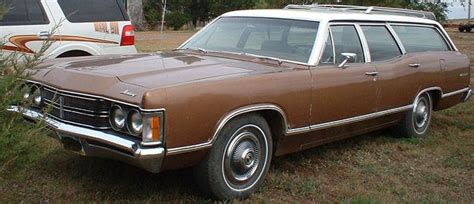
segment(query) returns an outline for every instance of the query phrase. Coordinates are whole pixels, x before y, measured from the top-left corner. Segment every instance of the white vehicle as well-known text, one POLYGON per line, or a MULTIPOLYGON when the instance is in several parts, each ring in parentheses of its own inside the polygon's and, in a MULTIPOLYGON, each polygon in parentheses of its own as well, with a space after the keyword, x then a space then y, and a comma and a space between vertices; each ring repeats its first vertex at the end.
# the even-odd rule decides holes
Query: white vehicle
POLYGON ((0 6, 6 6, 10 8, 6 15, 0 20, 0 36, 6 43, 1 49, 2 52, 7 52, 18 51, 31 54, 39 51, 45 41, 49 39, 53 42, 51 46, 45 53, 46 58, 57 58, 96 55, 113 54, 132 54, 136 53, 134 28, 131 23, 121 0, 0 0, 0 6), (58 25, 59 25, 54 33, 50 32, 58 25))

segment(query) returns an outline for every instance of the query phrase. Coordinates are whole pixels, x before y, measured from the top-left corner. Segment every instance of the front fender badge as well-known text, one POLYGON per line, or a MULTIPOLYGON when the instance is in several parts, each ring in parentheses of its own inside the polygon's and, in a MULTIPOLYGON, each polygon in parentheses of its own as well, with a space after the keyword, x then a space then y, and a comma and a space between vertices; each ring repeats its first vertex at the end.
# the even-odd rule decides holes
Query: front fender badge
POLYGON ((120 93, 120 94, 132 97, 136 97, 138 95, 134 93, 129 91, 130 90, 125 90, 120 93))

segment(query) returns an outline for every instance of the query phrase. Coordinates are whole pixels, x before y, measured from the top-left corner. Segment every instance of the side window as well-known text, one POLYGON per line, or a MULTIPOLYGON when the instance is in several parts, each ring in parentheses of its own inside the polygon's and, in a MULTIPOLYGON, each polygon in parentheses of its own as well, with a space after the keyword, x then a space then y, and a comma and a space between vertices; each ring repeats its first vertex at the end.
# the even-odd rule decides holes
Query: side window
POLYGON ((393 28, 398 36, 402 42, 407 52, 409 53, 433 51, 448 51, 450 50, 445 40, 436 29, 431 27, 411 26, 404 26, 406 25, 400 26, 394 25, 393 28))
POLYGON ((320 64, 324 65, 325 64, 334 64, 334 52, 332 40, 331 35, 328 35, 328 37, 325 43, 325 46, 324 51, 321 58, 320 63, 320 64))
POLYGON ((116 21, 128 21, 128 17, 124 10, 123 1, 119 0, 57 0, 66 17, 68 21, 75 23, 86 22, 93 22, 116 21))
POLYGON ((6 14, 0 21, 0 25, 25 25, 44 24, 48 24, 49 22, 46 16, 39 0, 1 0, 0 6, 5 6, 9 9, 6 14))
POLYGON ((361 26, 367 41, 369 48, 372 61, 381 61, 391 59, 399 56, 402 54, 396 42, 393 37, 385 26, 361 26))
POLYGON ((362 45, 356 29, 353 25, 337 25, 335 26, 331 26, 331 31, 333 36, 335 48, 335 54, 336 64, 341 63, 344 59, 341 54, 344 53, 352 53, 356 54, 355 60, 351 63, 364 63, 365 61, 362 45))

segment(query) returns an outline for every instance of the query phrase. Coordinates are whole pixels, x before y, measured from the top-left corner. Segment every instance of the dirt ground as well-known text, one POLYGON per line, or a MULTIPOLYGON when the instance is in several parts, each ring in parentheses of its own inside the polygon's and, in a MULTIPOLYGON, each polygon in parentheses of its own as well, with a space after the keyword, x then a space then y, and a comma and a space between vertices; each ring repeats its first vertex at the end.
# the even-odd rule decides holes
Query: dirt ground
MULTIPOLYGON (((472 203, 474 199, 474 99, 468 102, 434 114, 432 127, 425 139, 405 139, 392 137, 388 131, 380 131, 274 159, 271 168, 262 188, 245 203, 380 203, 472 203)), ((77 202, 126 202, 141 203, 170 202, 174 203, 189 202, 211 202, 208 198, 201 193, 193 181, 192 170, 187 169, 154 175, 137 168, 115 161, 93 158, 85 158, 66 151, 55 141, 47 137, 35 138, 35 147, 29 152, 22 152, 16 159, 24 161, 24 165, 12 166, 4 165, 0 170, 0 203, 77 202)), ((149 32, 137 33, 137 46, 142 53, 175 48, 194 32, 149 32)), ((461 33, 450 31, 450 35, 463 53, 469 54, 474 65, 474 33, 461 33)))

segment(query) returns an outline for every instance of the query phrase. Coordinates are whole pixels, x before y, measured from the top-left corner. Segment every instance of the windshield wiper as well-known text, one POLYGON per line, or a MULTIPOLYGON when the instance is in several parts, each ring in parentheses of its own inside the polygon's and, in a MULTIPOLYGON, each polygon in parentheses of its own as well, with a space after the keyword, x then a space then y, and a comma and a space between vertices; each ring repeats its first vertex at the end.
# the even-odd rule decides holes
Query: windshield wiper
POLYGON ((275 61, 279 64, 277 65, 282 65, 283 61, 281 59, 273 57, 264 56, 252 54, 246 53, 240 53, 241 55, 254 57, 261 60, 270 60, 275 61))
POLYGON ((209 52, 205 49, 201 48, 175 48, 177 49, 173 49, 173 51, 178 51, 187 50, 198 51, 202 54, 206 54, 209 52))

